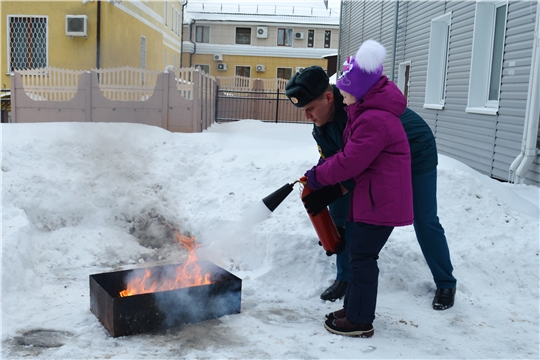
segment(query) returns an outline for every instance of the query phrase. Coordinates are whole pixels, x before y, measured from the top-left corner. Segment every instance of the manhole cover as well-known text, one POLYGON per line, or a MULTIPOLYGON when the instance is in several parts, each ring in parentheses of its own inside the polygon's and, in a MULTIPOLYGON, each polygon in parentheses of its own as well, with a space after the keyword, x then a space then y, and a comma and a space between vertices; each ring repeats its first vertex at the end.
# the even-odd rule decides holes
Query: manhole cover
POLYGON ((42 329, 36 329, 25 332, 21 336, 15 337, 15 341, 22 346, 28 346, 44 348, 54 348, 63 346, 65 342, 66 338, 72 336, 71 332, 63 331, 52 330, 42 329))

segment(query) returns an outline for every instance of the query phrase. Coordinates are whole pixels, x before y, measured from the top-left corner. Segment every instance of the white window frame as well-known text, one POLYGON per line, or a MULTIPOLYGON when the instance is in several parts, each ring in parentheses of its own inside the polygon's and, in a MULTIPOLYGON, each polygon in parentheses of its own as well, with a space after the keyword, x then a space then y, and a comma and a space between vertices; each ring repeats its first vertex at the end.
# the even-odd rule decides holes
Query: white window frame
POLYGON ((209 75, 210 73, 210 68, 211 68, 210 64, 196 64, 195 63, 194 68, 199 68, 207 74, 209 75))
POLYGON ((280 70, 290 70, 290 74, 291 74, 289 78, 284 80, 290 80, 291 77, 295 75, 295 72, 294 72, 292 67, 282 66, 278 66, 276 69, 276 78, 279 78, 279 74, 280 70))
POLYGON ((412 65, 411 61, 406 61, 399 64, 398 73, 398 84, 397 82, 398 87, 404 96, 408 99, 408 93, 410 89, 410 86, 409 86, 411 74, 412 65), (406 76, 406 72, 408 66, 409 70, 408 79, 406 76), (406 94, 406 90, 407 88, 407 92, 406 94))
POLYGON ((331 48, 331 42, 332 30, 324 30, 324 36, 323 47, 326 48, 331 48))
POLYGON ((172 5, 171 12, 171 31, 174 32, 175 30, 175 9, 174 5, 172 5))
POLYGON ((164 17, 164 25, 167 26, 168 24, 168 0, 165 0, 164 17))
POLYGON ((235 40, 235 45, 250 45, 252 44, 253 30, 250 26, 239 26, 235 27, 235 37, 234 42, 235 40), (249 37, 249 43, 239 43, 238 40, 238 29, 240 29, 240 28, 244 29, 248 29, 250 30, 249 37))
MULTIPOLYGON (((146 62, 147 40, 145 36, 141 36, 140 39, 140 68, 142 69, 146 69, 146 62)), ((143 85, 145 82, 145 76, 144 71, 141 75, 141 80, 143 85)))
POLYGON ((164 60, 163 67, 165 69, 167 68, 168 56, 167 49, 164 49, 163 62, 164 60))
POLYGON ((431 20, 431 28, 429 48, 425 96, 423 108, 440 110, 444 108, 445 102, 445 93, 447 72, 449 41, 451 22, 451 12, 431 20))
MULTIPOLYGON (((496 9, 502 6, 506 6, 506 13, 505 24, 507 23, 508 9, 508 0, 487 0, 485 1, 477 1, 474 26, 472 53, 469 84, 468 103, 465 111, 468 113, 476 113, 490 115, 497 115, 499 106, 499 100, 489 100, 489 89, 493 58, 493 46, 495 31, 496 9)), ((504 48, 503 42, 501 57, 500 69, 499 90, 501 85, 504 48)), ((506 24, 504 28, 503 39, 505 38, 506 24)))
POLYGON ((204 25, 197 25, 195 26, 195 30, 194 37, 195 35, 194 41, 198 43, 210 43, 210 26, 204 25), (201 29, 202 27, 202 34, 201 32, 202 37, 202 41, 198 41, 198 35, 197 37, 199 30, 197 29, 201 29))
POLYGON ((278 26, 277 33, 277 46, 293 47, 292 46, 293 28, 279 27, 278 26), (283 39, 279 37, 280 31, 283 31, 283 39), (283 43, 281 45, 280 42, 282 40, 283 40, 283 43))

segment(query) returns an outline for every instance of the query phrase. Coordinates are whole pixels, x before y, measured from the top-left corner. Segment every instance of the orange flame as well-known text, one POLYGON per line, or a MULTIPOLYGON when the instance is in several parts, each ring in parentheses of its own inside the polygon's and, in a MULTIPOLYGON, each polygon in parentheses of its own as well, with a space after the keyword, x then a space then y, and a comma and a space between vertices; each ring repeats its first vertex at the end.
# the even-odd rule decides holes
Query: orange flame
POLYGON ((197 263, 196 249, 201 245, 195 242, 195 238, 191 236, 183 236, 176 230, 176 236, 181 247, 188 250, 188 260, 183 264, 178 266, 175 271, 175 278, 157 279, 156 275, 152 273, 151 269, 146 269, 144 275, 130 280, 126 289, 120 292, 121 297, 171 290, 188 287, 210 284, 210 274, 203 275, 200 267, 197 263))

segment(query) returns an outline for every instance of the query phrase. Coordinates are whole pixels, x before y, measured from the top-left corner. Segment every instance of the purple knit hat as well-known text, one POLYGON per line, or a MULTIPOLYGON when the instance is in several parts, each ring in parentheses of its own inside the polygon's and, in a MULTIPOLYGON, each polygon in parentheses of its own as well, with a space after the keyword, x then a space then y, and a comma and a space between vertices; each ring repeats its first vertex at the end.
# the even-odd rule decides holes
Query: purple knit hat
POLYGON ((349 56, 344 64, 343 72, 338 79, 336 85, 338 88, 354 96, 358 100, 362 99, 365 95, 379 80, 383 71, 383 63, 386 53, 385 47, 375 40, 366 40, 361 46, 354 57, 349 56))

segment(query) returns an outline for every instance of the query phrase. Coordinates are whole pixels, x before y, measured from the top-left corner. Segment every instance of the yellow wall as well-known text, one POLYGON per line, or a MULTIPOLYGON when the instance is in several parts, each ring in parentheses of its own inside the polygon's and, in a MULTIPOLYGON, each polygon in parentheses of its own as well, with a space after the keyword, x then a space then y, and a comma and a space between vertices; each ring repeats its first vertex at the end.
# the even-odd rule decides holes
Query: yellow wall
MULTIPOLYGON (((0 67, 2 86, 9 89, 10 83, 8 68, 7 15, 35 15, 48 16, 48 66, 76 70, 88 70, 96 67, 97 41, 97 0, 83 4, 81 0, 48 1, 40 0, 0 0, 0 42, 1 46, 0 67), (88 37, 69 37, 65 35, 65 15, 88 15, 88 37)), ((181 2, 168 0, 168 27, 128 1, 123 1, 121 5, 141 17, 142 21, 120 9, 107 1, 101 1, 100 68, 109 68, 127 66, 140 67, 140 46, 141 36, 146 36, 146 69, 161 70, 175 58, 179 65, 180 45, 181 37, 171 30, 170 16, 172 6, 181 11, 181 2), (171 46, 170 38, 178 40, 177 48, 171 46), (164 59, 164 49, 167 49, 167 59, 164 59)), ((140 2, 154 11, 160 16, 164 16, 165 1, 140 2)))

